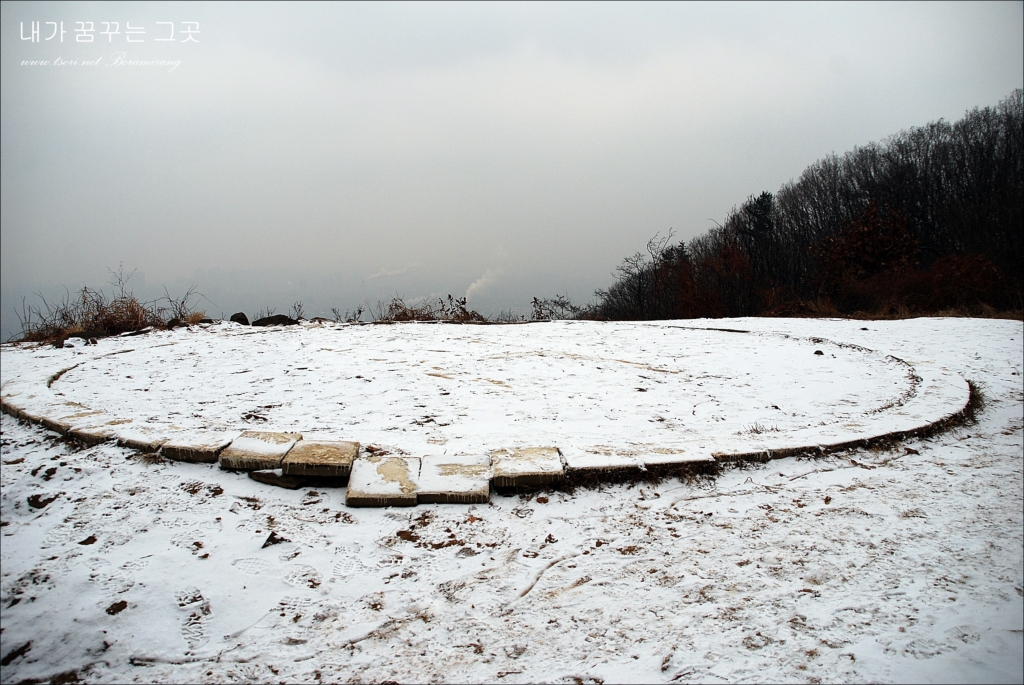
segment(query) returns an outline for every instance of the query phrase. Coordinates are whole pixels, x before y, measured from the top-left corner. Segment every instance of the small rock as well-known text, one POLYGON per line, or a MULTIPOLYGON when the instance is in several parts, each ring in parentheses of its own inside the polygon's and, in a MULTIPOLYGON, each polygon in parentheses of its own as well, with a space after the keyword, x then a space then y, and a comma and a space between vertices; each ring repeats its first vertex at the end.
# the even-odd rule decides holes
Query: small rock
POLYGON ((126 600, 121 600, 111 605, 106 609, 106 613, 110 615, 116 615, 128 607, 126 600))
POLYGON ((216 322, 211 318, 205 317, 200 319, 199 323, 202 324, 212 324, 216 322))
POLYGON ((286 542, 290 542, 290 540, 277 535, 276 532, 272 531, 262 546, 262 548, 266 548, 270 546, 286 542))
POLYGON ((176 318, 172 318, 171 320, 167 322, 167 329, 173 329, 179 327, 183 325, 183 323, 180 319, 176 318))
POLYGON ((232 322, 238 323, 249 327, 250 323, 248 318, 244 312, 237 312, 231 316, 229 320, 232 322))
POLYGON ((287 315, 280 314, 262 318, 252 322, 251 325, 256 326, 290 325, 294 325, 298 324, 298 321, 287 316, 287 315))
POLYGON ((824 355, 823 351, 819 350, 815 350, 814 354, 823 356, 824 355))
POLYGON ((38 494, 28 496, 27 501, 30 507, 34 509, 41 509, 56 500, 60 494, 56 494, 50 497, 46 497, 38 494))

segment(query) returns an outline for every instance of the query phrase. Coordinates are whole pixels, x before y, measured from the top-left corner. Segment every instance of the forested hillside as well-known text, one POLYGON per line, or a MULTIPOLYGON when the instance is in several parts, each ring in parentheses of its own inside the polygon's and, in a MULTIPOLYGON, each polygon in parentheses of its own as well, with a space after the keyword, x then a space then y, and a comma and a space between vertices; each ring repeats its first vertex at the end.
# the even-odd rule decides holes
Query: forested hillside
POLYGON ((893 316, 941 313, 979 314, 1022 310, 1022 207, 1024 203, 1024 91, 1017 90, 996 106, 970 111, 956 124, 940 121, 901 132, 879 143, 871 143, 840 156, 832 154, 810 165, 796 181, 747 199, 710 232, 686 242, 672 243, 670 237, 650 241, 647 251, 626 259, 617 270, 618 280, 606 290, 597 291, 597 303, 585 308, 570 307, 562 298, 534 301, 535 314, 560 314, 623 320, 763 315, 858 314, 893 316))

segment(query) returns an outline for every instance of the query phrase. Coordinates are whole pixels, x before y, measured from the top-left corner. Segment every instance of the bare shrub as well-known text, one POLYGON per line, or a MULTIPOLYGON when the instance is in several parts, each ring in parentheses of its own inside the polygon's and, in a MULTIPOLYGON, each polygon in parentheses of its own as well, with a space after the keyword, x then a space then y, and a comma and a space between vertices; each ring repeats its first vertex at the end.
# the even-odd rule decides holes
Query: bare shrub
POLYGON ((532 298, 532 320, 568 320, 590 318, 591 307, 587 305, 575 305, 567 295, 556 295, 555 297, 542 299, 536 297, 532 298))
POLYGON ((361 317, 364 312, 364 308, 361 304, 352 311, 346 310, 343 314, 339 309, 335 308, 331 309, 335 322, 357 322, 361 320, 361 317))
POLYGON ((197 291, 197 286, 193 284, 187 290, 181 298, 173 298, 165 287, 165 296, 162 301, 166 303, 158 309, 158 314, 163 320, 168 322, 176 320, 181 323, 195 324, 205 317, 205 312, 198 310, 196 305, 192 304, 193 297, 205 297, 197 291))
POLYGON ((449 294, 447 300, 439 298, 436 306, 430 301, 417 305, 407 305, 401 297, 394 297, 387 305, 379 301, 373 313, 373 320, 379 322, 438 321, 446 321, 462 323, 471 322, 485 322, 489 320, 474 310, 468 310, 466 297, 456 298, 449 294))
POLYGON ((516 314, 510 309, 500 311, 498 315, 492 319, 493 322, 498 323, 521 323, 527 320, 524 315, 516 314))
POLYGON ((14 340, 29 342, 59 342, 71 337, 95 338, 136 331, 150 327, 164 327, 169 320, 177 319, 181 323, 197 323, 205 317, 205 312, 197 310, 192 301, 194 297, 203 297, 192 285, 181 298, 172 298, 165 288, 165 297, 158 301, 144 302, 135 297, 128 284, 136 271, 126 274, 122 262, 117 270, 109 269, 113 294, 109 297, 101 290, 84 286, 73 295, 68 290, 59 302, 51 302, 38 292, 39 305, 31 305, 23 298, 21 313, 17 312, 22 332, 13 336, 14 340))

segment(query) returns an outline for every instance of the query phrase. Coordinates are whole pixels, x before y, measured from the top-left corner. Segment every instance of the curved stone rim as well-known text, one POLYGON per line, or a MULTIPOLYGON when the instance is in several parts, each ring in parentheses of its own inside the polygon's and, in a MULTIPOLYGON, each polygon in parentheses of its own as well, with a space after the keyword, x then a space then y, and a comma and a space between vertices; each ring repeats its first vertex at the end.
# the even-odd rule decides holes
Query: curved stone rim
MULTIPOLYGON (((556 447, 500 446, 487 451, 485 463, 470 465, 474 477, 468 477, 458 464, 436 463, 440 457, 412 457, 408 455, 377 455, 357 448, 347 468, 335 469, 334 482, 341 484, 352 469, 361 480, 349 488, 355 493, 348 506, 406 506, 429 502, 480 502, 489 499, 489 488, 534 488, 557 485, 567 479, 591 482, 619 480, 623 473, 691 467, 707 464, 745 461, 760 462, 795 456, 818 456, 838 451, 928 434, 944 429, 964 417, 971 401, 971 386, 959 375, 929 362, 914 365, 891 355, 884 355, 912 370, 913 386, 897 400, 875 411, 885 421, 887 430, 872 429, 870 418, 865 426, 846 426, 846 432, 799 429, 780 435, 764 435, 749 439, 749 449, 716 451, 683 459, 669 451, 654 460, 620 459, 589 465, 556 447), (419 498, 418 478, 425 466, 432 479, 419 498), (400 471, 404 474, 397 494, 386 474, 400 471), (443 472, 454 477, 455 491, 445 494, 443 472), (370 459, 377 467, 369 469, 370 459)), ((50 373, 42 372, 32 379, 16 378, 0 386, 0 411, 93 446, 108 441, 144 452, 158 452, 168 459, 190 462, 220 463, 223 468, 252 471, 279 466, 294 445, 303 440, 303 435, 233 429, 217 430, 153 430, 126 419, 59 398, 50 387, 64 374, 80 365, 82 361, 50 373), (262 436, 288 435, 287 447, 267 461, 225 461, 221 456, 236 445, 262 436)), ((280 471, 258 479, 287 487, 301 487, 303 480, 280 471)), ((752 334, 745 330, 669 325, 665 328, 752 334)), ((876 354, 875 350, 817 337, 807 337, 809 341, 859 349, 876 354)), ((92 358, 121 354, 134 350, 118 350, 92 358)), ((785 333, 784 338, 803 339, 785 333)), ((306 477, 311 485, 317 477, 306 477)))

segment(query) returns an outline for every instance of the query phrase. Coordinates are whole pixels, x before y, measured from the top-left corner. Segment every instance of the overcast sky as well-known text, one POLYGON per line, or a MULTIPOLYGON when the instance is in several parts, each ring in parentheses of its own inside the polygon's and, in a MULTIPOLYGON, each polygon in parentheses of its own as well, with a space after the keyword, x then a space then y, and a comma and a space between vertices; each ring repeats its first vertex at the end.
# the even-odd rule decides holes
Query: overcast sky
POLYGON ((466 295, 483 312, 529 305, 530 297, 567 293, 579 301, 611 283, 613 267, 657 233, 689 238, 703 232, 751 194, 776 190, 817 159, 938 119, 957 120, 970 108, 996 104, 1024 81, 1022 3, 798 4, 348 4, 4 3, 2 7, 2 224, 0 228, 4 339, 17 323, 10 310, 26 294, 107 283, 109 266, 139 270, 133 282, 145 297, 167 284, 173 294, 196 282, 212 315, 271 306, 282 312, 300 298, 310 316, 392 296, 466 295))

